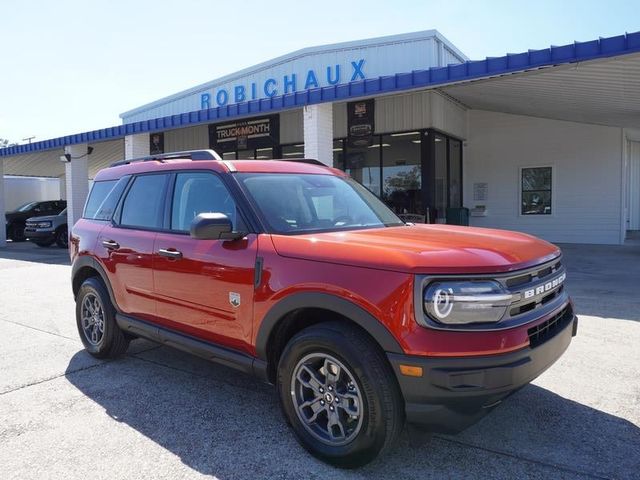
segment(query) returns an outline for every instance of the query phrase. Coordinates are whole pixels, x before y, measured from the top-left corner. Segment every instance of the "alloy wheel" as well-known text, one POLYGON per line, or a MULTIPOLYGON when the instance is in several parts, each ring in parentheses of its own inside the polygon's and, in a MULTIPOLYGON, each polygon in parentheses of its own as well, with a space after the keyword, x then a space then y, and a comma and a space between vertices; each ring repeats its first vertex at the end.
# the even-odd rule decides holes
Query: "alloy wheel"
POLYGON ((92 345, 97 346, 102 339, 104 334, 105 318, 103 305, 99 297, 93 293, 88 293, 83 298, 81 310, 81 324, 85 337, 92 345))
POLYGON ((291 381, 291 393, 296 413, 305 429, 318 440, 330 446, 339 446, 347 444, 357 436, 361 429, 364 416, 364 407, 363 398, 354 376, 344 364, 331 355, 324 353, 315 353, 304 356, 298 363, 294 369, 291 381))

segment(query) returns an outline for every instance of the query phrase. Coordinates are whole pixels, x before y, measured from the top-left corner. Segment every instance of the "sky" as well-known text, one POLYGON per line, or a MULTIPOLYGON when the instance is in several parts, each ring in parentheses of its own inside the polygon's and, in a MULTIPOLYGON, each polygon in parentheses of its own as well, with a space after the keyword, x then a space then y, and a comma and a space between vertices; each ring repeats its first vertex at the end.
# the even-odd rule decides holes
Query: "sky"
POLYGON ((34 136, 37 141, 121 124, 119 114, 149 102, 304 47, 431 29, 437 29, 471 59, 478 59, 621 34, 640 30, 640 0, 473 1, 431 0, 254 1, 154 0, 55 0, 3 0, 0 19, 0 137, 18 143, 27 143, 23 139, 34 136))

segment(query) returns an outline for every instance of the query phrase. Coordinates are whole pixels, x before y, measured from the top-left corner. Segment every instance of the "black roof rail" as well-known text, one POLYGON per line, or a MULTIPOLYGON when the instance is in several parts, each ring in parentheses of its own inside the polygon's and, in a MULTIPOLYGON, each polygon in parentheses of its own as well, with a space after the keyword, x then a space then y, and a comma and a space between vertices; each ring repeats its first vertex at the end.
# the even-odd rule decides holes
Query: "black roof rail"
POLYGON ((327 167, 327 165, 315 159, 299 158, 290 158, 286 159, 279 159, 277 160, 305 163, 309 164, 322 166, 327 167))
POLYGON ((166 160, 177 159, 189 159, 193 161, 208 160, 223 160, 214 150, 208 149, 204 149, 202 150, 193 150, 158 154, 126 160, 122 160, 111 164, 110 167, 113 167, 130 164, 135 162, 156 161, 162 162, 166 160))

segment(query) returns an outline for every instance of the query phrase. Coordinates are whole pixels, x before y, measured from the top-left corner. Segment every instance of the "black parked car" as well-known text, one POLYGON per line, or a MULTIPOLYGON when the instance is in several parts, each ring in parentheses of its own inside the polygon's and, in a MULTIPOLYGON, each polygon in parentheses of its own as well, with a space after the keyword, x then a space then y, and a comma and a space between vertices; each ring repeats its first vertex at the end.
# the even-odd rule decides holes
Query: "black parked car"
POLYGON ((53 201, 37 201, 26 203, 13 211, 5 213, 6 221, 6 228, 7 238, 17 242, 25 240, 25 236, 24 231, 26 220, 31 217, 40 216, 56 215, 66 208, 66 201, 62 200, 55 200, 53 201))

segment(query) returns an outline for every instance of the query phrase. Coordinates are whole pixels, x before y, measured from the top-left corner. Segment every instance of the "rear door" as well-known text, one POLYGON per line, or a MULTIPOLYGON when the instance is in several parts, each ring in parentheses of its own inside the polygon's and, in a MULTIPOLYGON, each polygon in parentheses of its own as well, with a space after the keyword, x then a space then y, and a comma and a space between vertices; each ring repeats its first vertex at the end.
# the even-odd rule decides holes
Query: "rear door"
POLYGON ((158 320, 167 326, 236 349, 250 352, 254 283, 254 271, 257 252, 257 234, 249 234, 241 240, 234 241, 216 240, 196 240, 189 235, 191 221, 201 212, 216 212, 226 214, 232 221, 235 230, 247 231, 243 220, 232 195, 219 175, 210 171, 183 171, 175 174, 170 197, 172 201, 167 210, 167 232, 158 233, 155 239, 153 263, 154 269, 154 282, 158 320))
POLYGON ((168 180, 171 175, 164 173, 138 175, 131 179, 122 201, 115 214, 113 222, 105 226, 98 237, 96 249, 106 269, 119 308, 125 313, 143 319, 156 320, 156 304, 153 294, 153 278, 152 261, 155 237, 163 222, 168 180))

